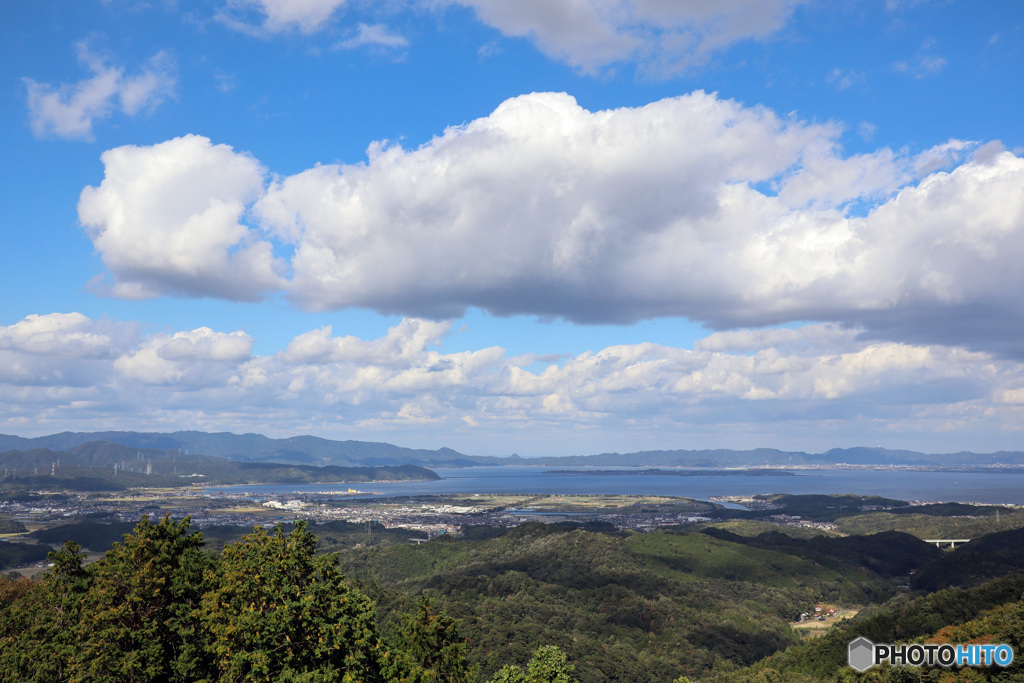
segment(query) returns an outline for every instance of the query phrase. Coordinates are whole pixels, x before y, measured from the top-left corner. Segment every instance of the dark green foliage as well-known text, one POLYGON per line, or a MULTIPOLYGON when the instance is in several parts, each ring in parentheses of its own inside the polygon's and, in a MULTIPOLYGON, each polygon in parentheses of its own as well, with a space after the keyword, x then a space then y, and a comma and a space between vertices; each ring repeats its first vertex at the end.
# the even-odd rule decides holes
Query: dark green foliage
POLYGON ((890 581, 866 569, 837 571, 814 561, 776 551, 717 539, 697 533, 602 534, 529 523, 482 541, 438 539, 419 546, 402 545, 347 550, 342 557, 367 587, 381 605, 384 618, 394 620, 392 613, 406 608, 401 594, 428 592, 463 624, 462 632, 469 639, 468 658, 488 678, 503 666, 526 662, 539 644, 558 645, 576 665, 575 675, 582 681, 665 681, 683 675, 700 675, 723 663, 749 664, 796 641, 787 622, 820 599, 848 604, 888 598, 893 592, 890 581))
POLYGON ((885 532, 867 536, 851 536, 843 537, 821 536, 807 539, 795 538, 777 531, 762 533, 755 537, 743 537, 721 529, 707 528, 702 533, 727 541, 785 553, 813 561, 840 572, 861 567, 884 577, 902 577, 933 560, 943 557, 943 551, 913 536, 897 532, 885 532))
POLYGON ((79 546, 71 541, 50 556, 53 566, 40 582, 0 578, 0 681, 61 681, 357 681, 365 683, 388 680, 469 682, 469 676, 456 623, 427 604, 407 622, 402 642, 416 647, 410 653, 395 649, 377 635, 374 605, 365 595, 347 585, 334 556, 316 554, 316 539, 300 521, 287 536, 279 526, 271 534, 260 527, 224 549, 220 557, 205 551, 201 534, 189 533, 189 520, 175 522, 166 517, 155 525, 145 518, 97 562, 85 568, 79 546))
POLYGON ((84 617, 78 625, 77 640, 82 646, 73 661, 73 670, 79 675, 97 680, 176 681, 196 681, 208 671, 202 635, 194 613, 205 590, 206 574, 212 570, 212 560, 202 549, 202 535, 188 533, 189 521, 172 522, 167 516, 155 526, 145 516, 132 532, 90 568, 91 584, 83 602, 84 617))
POLYGON ((212 589, 202 598, 201 616, 203 627, 209 634, 217 672, 221 681, 284 680, 327 681, 348 677, 359 682, 383 680, 385 648, 375 632, 373 604, 363 595, 347 587, 334 555, 316 556, 316 539, 300 521, 287 537, 279 526, 272 535, 261 527, 223 551, 219 572, 211 577, 212 589))
POLYGON ((8 541, 10 542, 0 541, 0 569, 28 566, 43 561, 47 556, 50 549, 46 546, 8 541))
POLYGON ((506 666, 497 672, 490 683, 577 683, 572 676, 575 667, 567 662, 566 655, 556 646, 543 646, 538 648, 524 673, 518 666, 512 665, 506 666))
POLYGON ((1019 601, 1024 593, 1024 576, 1011 576, 991 581, 970 589, 952 588, 915 598, 904 596, 885 605, 862 612, 844 628, 835 629, 819 639, 803 642, 760 662, 741 675, 730 675, 712 678, 716 681, 738 683, 753 680, 752 676, 769 668, 781 673, 789 680, 799 676, 830 679, 846 667, 848 642, 861 635, 876 643, 905 642, 931 635, 951 624, 963 624, 978 617, 987 611, 1005 604, 1019 601))
MULTIPOLYGON (((360 545, 364 546, 385 545, 396 543, 408 543, 411 538, 426 538, 426 532, 402 528, 388 528, 379 522, 359 523, 337 520, 323 522, 308 521, 308 528, 318 539, 318 552, 331 552, 360 545)), ((206 550, 219 553, 228 545, 238 541, 251 530, 235 525, 212 525, 202 527, 206 550)))
POLYGON ((466 643, 459 633, 459 621, 439 612, 433 601, 424 595, 417 603, 414 613, 403 616, 395 641, 396 645, 405 656, 405 668, 407 680, 425 683, 469 683, 476 678, 466 660, 466 643))
POLYGON ((764 520, 738 520, 734 519, 720 522, 690 524, 663 528, 670 528, 682 531, 688 531, 712 529, 718 529, 742 536, 753 537, 768 532, 778 532, 797 538, 809 538, 832 535, 829 531, 809 526, 782 525, 764 520))
MULTIPOLYGON (((188 523, 164 517, 158 524, 145 518, 99 561, 85 568, 79 546, 72 541, 50 556, 53 566, 39 582, 0 578, 0 681, 343 681, 419 683, 472 683, 478 670, 496 683, 657 682, 701 677, 722 683, 806 683, 853 679, 845 664, 847 643, 860 634, 877 643, 929 638, 999 638, 1015 644, 1024 640, 1024 576, 1006 577, 968 589, 952 588, 924 596, 901 595, 881 607, 867 609, 819 639, 797 643, 787 621, 815 602, 857 603, 890 597, 896 576, 938 554, 932 565, 955 557, 899 533, 863 538, 796 538, 772 532, 744 538, 719 530, 693 534, 677 530, 635 534, 530 523, 485 540, 465 541, 446 536, 418 546, 403 544, 349 547, 341 557, 358 572, 361 589, 347 583, 336 556, 318 554, 313 528, 343 545, 366 533, 365 526, 340 522, 242 533, 235 527, 223 528, 223 552, 212 554, 188 523), (381 625, 372 598, 381 604, 381 625)), ((1010 532, 973 542, 974 554, 962 563, 999 568, 1018 554, 1022 539, 1010 532)), ((879 669, 858 677, 865 681, 937 680, 928 671, 879 669)), ((1004 672, 956 672, 957 677, 1004 683, 1023 677, 1020 669, 1004 672)))
POLYGON ((487 525, 465 525, 462 530, 462 539, 467 540, 478 541, 491 539, 503 535, 509 531, 509 529, 502 527, 487 525))
POLYGON ((103 552, 111 548, 114 544, 123 540, 126 535, 132 532, 136 525, 129 522, 102 522, 87 520, 31 532, 29 536, 44 544, 57 545, 68 541, 72 541, 84 548, 99 552, 103 552))
POLYGON ((59 551, 48 556, 54 565, 48 572, 45 581, 23 589, 15 599, 0 608, 0 680, 46 683, 68 679, 71 669, 70 665, 78 650, 75 633, 83 615, 82 603, 89 586, 88 572, 82 566, 83 557, 78 546, 69 542, 59 551))
POLYGON ((68 493, 43 493, 18 489, 12 490, 5 490, 0 480, 0 502, 29 503, 40 503, 44 505, 59 505, 67 503, 70 497, 68 493))
POLYGON ((907 506, 888 510, 893 514, 915 514, 948 517, 963 516, 995 516, 997 510, 1003 514, 1012 513, 1014 509, 1005 506, 983 505, 975 505, 960 503, 935 503, 931 504, 907 506))
POLYGON ((574 521, 566 521, 562 522, 558 522, 552 525, 560 529, 567 530, 579 529, 594 533, 599 533, 622 536, 626 535, 629 532, 620 532, 614 524, 610 522, 598 521, 586 521, 582 522, 574 521))
POLYGON ((849 494, 777 494, 768 496, 760 496, 765 502, 774 505, 777 509, 765 510, 729 510, 724 512, 727 517, 738 519, 753 519, 775 514, 785 514, 821 522, 831 522, 840 517, 848 516, 860 513, 865 508, 909 508, 909 502, 875 496, 864 496, 849 494))
POLYGON ((26 531, 26 527, 21 522, 7 518, 0 517, 0 534, 22 533, 26 531))
POLYGON ((5 608, 0 674, 20 680, 52 681, 57 680, 198 681, 209 667, 203 665, 203 639, 196 631, 197 620, 193 615, 203 591, 203 578, 212 560, 201 550, 202 536, 188 534, 188 520, 175 523, 166 518, 154 526, 144 517, 122 544, 117 544, 97 563, 84 569, 79 546, 71 541, 49 557, 54 564, 43 580, 5 608))
POLYGON ((992 667, 980 670, 986 680, 994 683, 1024 680, 1024 658, 1019 655, 1024 649, 1024 599, 1001 605, 963 624, 951 625, 939 630, 931 640, 940 642, 961 643, 972 642, 1003 643, 1011 645, 1015 653, 1014 660, 1010 666, 1005 668, 992 667))
POLYGON ((969 516, 948 516, 918 513, 916 506, 908 510, 879 512, 845 517, 836 521, 840 531, 851 534, 869 534, 889 530, 894 530, 912 534, 920 538, 976 538, 995 532, 1024 527, 1024 510, 1014 510, 998 516, 993 512, 983 514, 978 511, 969 516))
POLYGON ((0 481, 0 502, 17 502, 21 503, 42 500, 44 497, 39 494, 30 492, 20 489, 6 489, 3 485, 3 481, 0 481))
POLYGON ((917 589, 933 591, 946 586, 970 586, 989 579, 1013 573, 1024 573, 1024 528, 989 534, 941 554, 913 577, 912 585, 917 589))
POLYGON ((396 543, 408 543, 411 538, 426 538, 427 534, 423 531, 401 528, 388 528, 378 522, 360 523, 337 520, 326 522, 310 523, 310 530, 318 537, 321 550, 328 551, 333 551, 360 545, 365 546, 384 545, 396 543))

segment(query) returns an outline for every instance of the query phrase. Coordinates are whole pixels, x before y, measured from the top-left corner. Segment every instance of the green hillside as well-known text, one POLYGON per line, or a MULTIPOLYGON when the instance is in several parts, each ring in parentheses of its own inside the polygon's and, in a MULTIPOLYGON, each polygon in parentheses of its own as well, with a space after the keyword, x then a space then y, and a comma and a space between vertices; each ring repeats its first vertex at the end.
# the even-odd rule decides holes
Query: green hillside
POLYGON ((875 533, 886 530, 898 530, 923 538, 976 538, 982 535, 1008 529, 1024 527, 1024 510, 1005 510, 997 516, 994 508, 978 506, 974 514, 947 516, 932 514, 924 514, 908 511, 898 514, 891 512, 875 512, 863 515, 848 516, 837 520, 837 527, 843 532, 853 534, 875 533))
POLYGON ((924 590, 936 590, 950 585, 971 586, 989 579, 1016 573, 1024 574, 1024 529, 1014 529, 984 536, 944 553, 935 561, 927 565, 913 577, 913 587, 924 590))
MULTIPOLYGON (((662 531, 645 534, 597 533, 530 523, 491 539, 475 541, 440 539, 418 546, 404 545, 343 551, 342 561, 370 594, 379 599, 383 617, 407 605, 408 596, 427 593, 439 599, 449 613, 463 620, 463 632, 469 639, 468 657, 486 675, 507 663, 521 661, 539 644, 556 644, 568 654, 581 681, 669 681, 681 675, 693 676, 736 665, 750 664, 797 641, 787 622, 820 601, 849 605, 885 600, 895 593, 893 583, 853 557, 837 570, 812 559, 697 533, 662 531)), ((927 551, 919 563, 932 556, 927 551)))
MULTIPOLYGON (((249 532, 234 526, 209 528, 209 539, 190 533, 187 522, 133 525, 89 520, 34 533, 36 555, 69 538, 107 555, 85 568, 74 543, 52 557, 57 566, 37 581, 0 579, 0 680, 126 680, 133 656, 152 668, 154 680, 267 680, 341 680, 342 670, 363 671, 352 680, 453 681, 518 681, 509 665, 573 672, 570 681, 671 682, 682 676, 708 683, 847 682, 859 678, 874 683, 985 681, 999 683, 1020 680, 1021 669, 930 671, 879 668, 858 676, 845 664, 847 643, 861 634, 876 643, 937 639, 1024 644, 1024 581, 1021 531, 985 535, 954 551, 942 551, 907 534, 796 537, 772 531, 744 537, 716 527, 699 532, 670 529, 641 534, 592 525, 529 523, 479 539, 443 536, 417 546, 406 542, 410 532, 341 522, 295 524, 292 531, 249 532), (789 622, 816 605, 831 605, 857 615, 848 621, 814 623, 822 637, 800 640, 789 622), (319 534, 321 550, 339 549, 337 562, 315 551, 319 534), (358 659, 326 657, 336 647, 358 659), (907 581, 925 590, 910 594, 907 581), (325 651, 319 638, 334 639, 325 651), (450 677, 430 677, 443 668, 450 677)), ((21 553, 19 545, 0 543, 0 548, 21 553)))
POLYGON ((1020 680, 1022 669, 1019 665, 996 676, 984 671, 965 671, 960 674, 947 673, 948 679, 942 677, 943 671, 936 670, 935 676, 915 669, 894 676, 889 672, 875 669, 858 676, 847 665, 847 649, 850 642, 861 635, 876 643, 921 642, 940 632, 946 635, 944 642, 966 642, 985 635, 985 642, 1013 644, 1018 653, 1024 641, 1024 576, 1015 575, 991 581, 969 589, 951 588, 915 597, 903 596, 888 603, 864 611, 847 624, 818 639, 806 641, 771 656, 745 670, 706 676, 701 683, 761 683, 765 681, 830 681, 863 680, 867 681, 928 680, 999 681, 1020 680))

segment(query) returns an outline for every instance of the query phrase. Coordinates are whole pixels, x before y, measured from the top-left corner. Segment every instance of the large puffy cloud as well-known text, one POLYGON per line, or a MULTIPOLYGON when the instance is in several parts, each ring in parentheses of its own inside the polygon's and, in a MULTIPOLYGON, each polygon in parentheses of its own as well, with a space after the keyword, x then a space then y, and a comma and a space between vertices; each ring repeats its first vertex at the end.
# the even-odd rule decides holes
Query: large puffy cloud
POLYGON ((690 65, 702 63, 713 52, 745 39, 764 39, 779 31, 788 21, 794 8, 804 0, 524 0, 515 3, 501 0, 435 0, 435 4, 455 4, 473 8, 480 20, 509 36, 528 37, 548 56, 563 60, 588 73, 618 62, 637 61, 648 74, 664 77, 690 65))
POLYGON ((509 356, 501 347, 445 351, 458 337, 449 324, 408 318, 377 339, 365 339, 321 328, 298 335, 284 348, 269 355, 254 355, 249 335, 206 328, 138 337, 127 325, 91 320, 78 314, 35 316, 0 329, 0 431, 119 428, 148 429, 190 428, 281 433, 310 432, 331 436, 444 443, 477 452, 506 452, 521 439, 545 443, 546 453, 579 451, 579 434, 592 434, 595 448, 608 447, 600 439, 643 438, 649 447, 690 447, 695 430, 718 431, 706 444, 720 446, 723 427, 738 440, 725 445, 778 445, 793 448, 872 442, 889 444, 902 432, 919 448, 943 449, 951 437, 964 447, 992 444, 1008 445, 1018 434, 1024 394, 1024 366, 1019 362, 957 347, 874 341, 836 324, 815 324, 793 329, 716 332, 688 349, 649 343, 613 346, 562 358, 558 364, 538 355, 509 356), (83 351, 83 335, 107 336, 109 353, 83 351))
POLYGON ((221 297, 239 300, 257 300, 263 292, 281 287, 272 247, 239 222, 246 206, 263 192, 263 170, 257 161, 224 145, 212 145, 206 138, 187 136, 149 147, 124 146, 107 151, 102 157, 107 173, 99 187, 88 187, 82 192, 78 207, 79 217, 116 281, 111 292, 123 298, 147 298, 163 293, 221 297))
POLYGON ((91 138, 94 121, 106 118, 118 110, 131 116, 154 107, 173 94, 176 82, 173 60, 165 52, 155 54, 137 74, 128 74, 123 67, 112 65, 106 60, 90 51, 85 42, 77 45, 79 60, 89 68, 93 75, 76 83, 57 86, 25 78, 31 128, 37 137, 91 138))
POLYGON ((253 159, 194 136, 147 148, 123 148, 106 153, 108 180, 83 194, 80 212, 106 262, 127 291, 254 298, 277 286, 307 309, 361 308, 446 319, 474 306, 499 314, 532 314, 585 322, 627 322, 662 316, 683 316, 722 329, 818 320, 853 325, 880 339, 961 345, 1013 354, 1024 353, 1017 331, 1024 322, 1024 270, 1024 160, 989 144, 964 161, 973 144, 955 140, 915 156, 886 149, 846 157, 838 144, 839 125, 803 122, 699 92, 638 107, 590 113, 565 94, 541 93, 512 98, 489 116, 452 129, 415 150, 384 144, 372 144, 366 164, 319 166, 261 187, 253 159), (132 192, 116 171, 128 167, 152 196, 166 196, 172 180, 188 199, 175 214, 153 210, 147 195, 132 192), (169 172, 161 162, 166 149, 181 168, 221 168, 248 181, 224 190, 198 176, 169 172), (149 254, 133 245, 154 226, 181 250, 149 254), (293 247, 289 282, 276 281, 273 247, 293 247), (262 233, 238 224, 246 200, 262 233))
POLYGON ((689 277, 692 287, 679 287, 677 271, 705 260, 701 252, 739 242, 750 229, 742 224, 765 198, 744 183, 766 181, 785 171, 806 149, 831 139, 832 128, 786 124, 764 109, 750 109, 700 93, 639 108, 590 113, 564 94, 537 94, 508 100, 490 116, 454 129, 411 153, 396 146, 372 146, 368 165, 320 166, 274 184, 255 208, 263 223, 284 239, 297 241, 292 296, 310 308, 360 306, 438 316, 454 316, 467 306, 479 306, 500 313, 540 313, 587 321, 628 319, 676 312, 656 310, 672 299, 703 299, 707 293, 701 277, 689 277), (652 267, 664 283, 634 282, 634 273, 652 267), (659 241, 678 235, 679 247, 665 254, 659 241), (654 265, 652 258, 672 261, 654 265))

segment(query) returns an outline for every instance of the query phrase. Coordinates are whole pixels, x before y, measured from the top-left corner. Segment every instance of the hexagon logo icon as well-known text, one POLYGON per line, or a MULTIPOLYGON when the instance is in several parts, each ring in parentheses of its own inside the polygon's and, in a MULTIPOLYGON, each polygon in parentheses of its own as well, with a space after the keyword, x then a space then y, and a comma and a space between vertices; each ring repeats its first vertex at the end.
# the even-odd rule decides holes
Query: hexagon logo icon
POLYGON ((860 637, 849 643, 848 652, 848 660, 849 666, 859 672, 863 672, 874 665, 874 644, 870 641, 863 637, 860 637))

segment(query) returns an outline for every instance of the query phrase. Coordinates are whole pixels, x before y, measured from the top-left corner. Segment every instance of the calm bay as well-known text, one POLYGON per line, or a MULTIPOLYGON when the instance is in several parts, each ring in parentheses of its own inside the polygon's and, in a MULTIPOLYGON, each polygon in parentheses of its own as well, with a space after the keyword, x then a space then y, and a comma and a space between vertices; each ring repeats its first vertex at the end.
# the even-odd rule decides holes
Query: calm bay
POLYGON ((708 499, 713 496, 751 495, 765 493, 820 494, 848 493, 880 496, 911 501, 997 503, 1024 505, 1024 470, 1006 469, 971 471, 933 471, 870 469, 792 470, 779 473, 743 474, 734 470, 698 472, 683 476, 673 473, 641 473, 631 468, 600 468, 600 473, 583 469, 570 472, 547 467, 511 466, 435 468, 441 479, 432 481, 369 483, 247 485, 210 487, 207 492, 248 493, 256 497, 282 496, 291 493, 323 493, 325 498, 345 497, 349 488, 371 492, 356 497, 489 493, 554 494, 659 495, 708 499), (619 470, 620 475, 608 471, 619 470))

